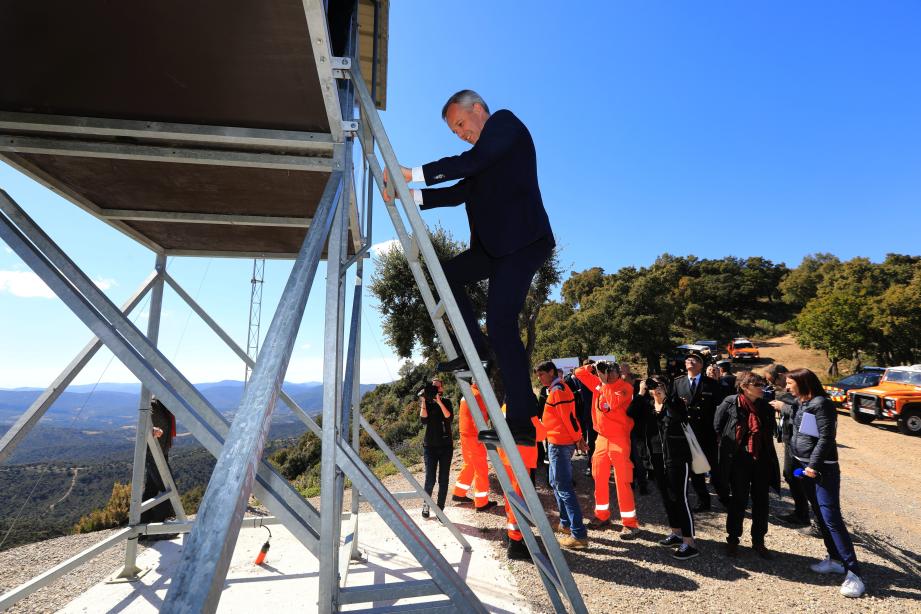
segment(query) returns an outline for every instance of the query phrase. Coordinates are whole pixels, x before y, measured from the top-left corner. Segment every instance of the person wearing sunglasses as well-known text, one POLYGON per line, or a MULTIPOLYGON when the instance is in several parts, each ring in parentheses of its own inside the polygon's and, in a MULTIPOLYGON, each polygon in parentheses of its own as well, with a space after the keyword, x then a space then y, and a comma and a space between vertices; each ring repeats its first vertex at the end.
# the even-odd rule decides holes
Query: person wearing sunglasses
POLYGON ((719 437, 718 458, 720 479, 718 489, 721 499, 728 500, 726 555, 730 557, 737 557, 745 513, 750 497, 752 504, 751 538, 753 551, 766 560, 773 556, 764 543, 768 528, 769 504, 769 488, 780 491, 780 468, 773 440, 776 424, 775 412, 764 398, 765 381, 761 376, 746 370, 737 376, 737 393, 725 398, 718 408, 714 420, 714 427, 719 437))

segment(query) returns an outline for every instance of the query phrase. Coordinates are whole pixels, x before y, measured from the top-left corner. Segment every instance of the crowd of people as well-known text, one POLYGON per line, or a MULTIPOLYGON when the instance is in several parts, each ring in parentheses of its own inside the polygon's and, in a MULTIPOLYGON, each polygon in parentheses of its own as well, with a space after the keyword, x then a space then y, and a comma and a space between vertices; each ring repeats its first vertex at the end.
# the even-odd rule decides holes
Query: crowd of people
MULTIPOLYGON (((704 357, 692 352, 685 361, 686 372, 675 379, 656 374, 640 379, 626 366, 610 361, 590 361, 565 374, 551 361, 540 362, 533 370, 540 387, 537 415, 532 418, 537 444, 516 446, 535 480, 540 458, 546 457, 548 483, 553 492, 559 517, 556 529, 561 547, 576 550, 589 548, 589 532, 612 530, 617 524, 620 539, 634 540, 641 531, 634 496, 648 494, 650 481, 657 488, 670 530, 659 542, 677 560, 688 560, 702 554, 695 541, 695 515, 717 511, 711 499, 715 495, 726 515, 725 557, 738 557, 746 511, 751 509, 751 550, 766 560, 774 557, 766 539, 769 526, 769 490, 779 492, 783 475, 795 506, 779 518, 789 525, 810 527, 809 507, 827 550, 827 558, 811 566, 813 573, 845 575, 840 594, 857 598, 865 591, 854 549, 841 513, 839 499, 840 479, 835 438, 837 413, 816 375, 807 369, 788 370, 778 363, 768 367, 764 375, 748 370, 733 375, 731 362, 704 368, 704 357), (593 510, 584 514, 575 490, 573 458, 587 456, 586 474, 594 481, 593 510), (612 481, 619 518, 612 518, 612 481), (775 441, 783 443, 783 464, 778 457, 775 441), (694 492, 695 505, 690 505, 689 490, 694 492)), ((442 383, 436 378, 421 396, 420 417, 425 424, 426 491, 432 494, 436 480, 440 486, 436 504, 443 507, 448 496, 454 406, 442 396, 442 383)), ((485 512, 498 504, 490 499, 487 454, 470 411, 478 411, 488 420, 485 404, 474 385, 478 408, 471 409, 465 400, 460 401, 459 426, 464 465, 453 486, 452 500, 485 512)), ((508 557, 515 559, 530 559, 513 512, 506 499, 508 557)))
MULTIPOLYGON (((535 274, 557 245, 538 183, 535 145, 527 126, 507 108, 492 113, 483 97, 468 88, 450 96, 440 112, 449 129, 472 148, 419 166, 398 168, 404 181, 427 186, 410 193, 421 211, 464 205, 471 230, 469 248, 440 263, 477 356, 495 362, 505 395, 506 423, 526 467, 534 470, 545 452, 560 519, 561 546, 576 549, 588 547, 588 532, 612 528, 610 481, 613 473, 622 540, 636 539, 640 526, 634 499, 634 483, 642 495, 649 477, 658 486, 671 528, 661 545, 674 548, 673 557, 684 560, 701 555, 694 541, 694 514, 712 511, 711 488, 727 510, 726 555, 737 556, 745 510, 752 501, 752 547, 762 558, 773 556, 766 543, 769 488, 779 489, 781 473, 774 443, 778 415, 785 450, 784 475, 797 495, 793 521, 805 521, 805 500, 811 505, 830 556, 813 571, 847 573, 841 593, 857 597, 865 590, 838 503, 839 474, 834 440, 836 413, 814 373, 802 369, 787 373, 775 366, 766 379, 749 371, 734 377, 727 362, 705 374, 703 356, 691 353, 685 362, 686 372, 671 381, 654 376, 641 380, 613 361, 589 362, 564 375, 553 362, 542 362, 534 370, 543 390, 538 401, 530 387, 527 354, 521 340, 518 320, 535 274), (575 453, 588 454, 595 488, 592 518, 586 523, 573 487, 572 460, 575 453), (488 279, 485 336, 466 286, 488 279), (688 505, 688 482, 696 494, 696 507, 688 505), (431 187, 458 179, 447 187, 431 187)), ((444 397, 440 380, 423 389, 419 416, 425 423, 426 490, 431 494, 436 480, 440 485, 437 504, 443 507, 448 494, 454 408, 444 397)), ((461 443, 465 464, 451 497, 464 501, 471 497, 477 510, 489 509, 486 447, 500 444, 495 428, 477 429, 473 417, 485 408, 475 391, 480 409, 460 405, 461 443)), ((508 553, 511 558, 528 558, 514 514, 506 501, 508 553)), ((438 366, 441 372, 469 371, 466 358, 462 354, 438 366)), ((389 168, 384 172, 383 199, 391 202, 389 168)))

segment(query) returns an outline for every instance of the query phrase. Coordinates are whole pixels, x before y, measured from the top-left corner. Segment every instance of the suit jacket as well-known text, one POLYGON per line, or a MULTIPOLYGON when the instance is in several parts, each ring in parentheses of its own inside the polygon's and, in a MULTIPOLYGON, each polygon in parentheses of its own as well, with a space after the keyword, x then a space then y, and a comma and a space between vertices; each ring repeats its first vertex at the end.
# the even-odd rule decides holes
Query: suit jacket
POLYGON ((465 203, 471 227, 471 243, 478 242, 490 257, 503 257, 546 237, 554 245, 551 227, 542 200, 537 178, 536 154, 532 138, 526 126, 509 110, 499 110, 489 117, 477 142, 471 149, 457 156, 446 157, 422 166, 427 186, 456 179, 462 180, 455 185, 445 188, 423 190, 423 210, 465 203))
POLYGON ((717 441, 714 426, 714 418, 717 406, 723 399, 723 389, 719 383, 701 373, 694 395, 690 395, 690 386, 687 375, 685 374, 675 379, 672 388, 671 403, 680 404, 687 408, 688 420, 701 446, 705 450, 715 448, 717 441))

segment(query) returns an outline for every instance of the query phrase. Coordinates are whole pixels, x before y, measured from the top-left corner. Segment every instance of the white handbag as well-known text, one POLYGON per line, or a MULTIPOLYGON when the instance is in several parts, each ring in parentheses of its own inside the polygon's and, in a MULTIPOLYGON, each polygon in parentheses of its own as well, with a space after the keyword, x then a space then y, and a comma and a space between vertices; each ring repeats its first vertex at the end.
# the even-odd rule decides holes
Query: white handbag
POLYGON ((688 443, 691 454, 691 471, 696 474, 704 474, 710 471, 711 467, 693 431, 687 422, 683 422, 682 427, 688 443))

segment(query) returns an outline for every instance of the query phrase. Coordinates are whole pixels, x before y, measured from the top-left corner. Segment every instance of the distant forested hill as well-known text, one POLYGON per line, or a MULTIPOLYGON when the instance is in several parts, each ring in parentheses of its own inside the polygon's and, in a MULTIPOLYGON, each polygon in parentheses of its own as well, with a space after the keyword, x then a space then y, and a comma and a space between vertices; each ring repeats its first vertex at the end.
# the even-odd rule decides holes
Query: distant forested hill
MULTIPOLYGON (((0 507, 0 549, 71 533, 74 525, 81 516, 106 505, 116 481, 130 483, 139 388, 121 384, 102 384, 94 388, 83 386, 71 387, 18 446, 11 457, 0 468, 0 491, 4 497, 4 505, 0 507)), ((169 457, 180 492, 207 485, 215 460, 179 423, 177 440, 169 457)), ((306 428, 283 404, 278 403, 265 453, 293 444, 306 428)), ((242 382, 228 381, 196 385, 213 406, 231 419, 242 395, 242 382)), ((42 392, 34 389, 0 390, 0 434, 6 432, 12 423, 42 392)), ((322 408, 322 385, 317 383, 285 384, 285 389, 308 413, 317 414, 322 408)), ((373 389, 375 385, 362 385, 362 393, 373 389)))

